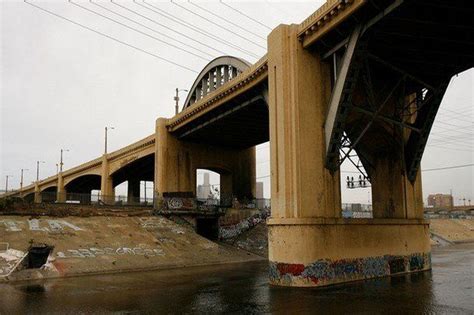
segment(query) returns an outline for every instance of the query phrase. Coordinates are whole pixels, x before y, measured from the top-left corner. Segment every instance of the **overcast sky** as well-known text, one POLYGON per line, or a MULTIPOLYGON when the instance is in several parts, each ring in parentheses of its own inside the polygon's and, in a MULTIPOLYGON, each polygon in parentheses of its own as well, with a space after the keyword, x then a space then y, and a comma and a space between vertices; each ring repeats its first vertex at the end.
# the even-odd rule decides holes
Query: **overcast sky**
MULTIPOLYGON (((1 22, 0 185, 4 189, 5 175, 13 175, 10 187, 19 187, 20 168, 30 169, 25 174, 25 185, 36 179, 36 160, 44 160, 41 170, 41 178, 55 174, 61 148, 69 149, 64 158, 66 169, 100 156, 103 152, 103 130, 106 125, 116 127, 109 135, 109 151, 118 149, 153 133, 156 117, 171 117, 174 112, 174 88, 190 88, 199 71, 212 59, 224 53, 243 58, 253 63, 265 53, 266 37, 270 29, 281 23, 299 23, 318 8, 322 1, 280 2, 267 1, 241 2, 179 2, 175 3, 146 1, 150 5, 117 0, 117 5, 103 0, 94 1, 98 6, 85 1, 76 1, 82 8, 63 1, 28 1, 59 16, 55 16, 23 2, 24 1, 1 1, 1 22), (223 19, 215 17, 218 12, 223 19)), ((474 73, 472 69, 453 78, 441 106, 422 163, 424 196, 435 192, 449 193, 452 188, 456 203, 462 203, 459 198, 473 199, 473 166, 447 170, 429 170, 473 163, 474 131, 474 73)), ((269 198, 269 165, 268 143, 257 147, 257 177, 265 183, 265 196, 269 198)), ((343 190, 343 202, 367 202, 370 198, 368 189, 347 191, 343 190)), ((354 171, 348 165, 344 164, 343 171, 354 171)), ((211 184, 218 180, 213 175, 211 184)))

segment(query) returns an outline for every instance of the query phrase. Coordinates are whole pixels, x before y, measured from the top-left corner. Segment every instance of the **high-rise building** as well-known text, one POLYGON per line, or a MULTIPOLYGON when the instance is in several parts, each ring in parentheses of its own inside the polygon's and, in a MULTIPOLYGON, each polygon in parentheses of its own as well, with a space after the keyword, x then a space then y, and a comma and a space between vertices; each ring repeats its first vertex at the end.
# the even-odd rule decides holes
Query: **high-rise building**
POLYGON ((263 182, 256 182, 256 199, 263 199, 264 191, 264 189, 263 182))
POLYGON ((203 183, 202 185, 198 185, 197 190, 197 198, 202 199, 206 199, 210 197, 211 188, 210 185, 210 174, 206 172, 207 173, 203 173, 203 183))
POLYGON ((452 208, 454 204, 452 195, 439 193, 437 194, 430 194, 428 197, 428 206, 430 206, 436 208, 452 208))

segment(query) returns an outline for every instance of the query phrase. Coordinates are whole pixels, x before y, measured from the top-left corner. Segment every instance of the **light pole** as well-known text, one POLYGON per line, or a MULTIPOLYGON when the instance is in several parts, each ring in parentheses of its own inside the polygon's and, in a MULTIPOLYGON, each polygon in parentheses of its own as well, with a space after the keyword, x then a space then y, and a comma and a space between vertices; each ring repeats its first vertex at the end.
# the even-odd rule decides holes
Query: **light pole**
POLYGON ((28 171, 30 169, 23 169, 22 167, 21 171, 20 186, 20 192, 22 191, 23 187, 23 177, 24 171, 28 171))
POLYGON ((108 129, 114 130, 116 128, 112 127, 107 127, 106 125, 105 129, 105 133, 104 148, 104 153, 107 154, 107 150, 108 138, 107 139, 108 133, 108 129))
POLYGON ((10 175, 6 175, 6 180, 5 189, 5 193, 9 192, 8 191, 8 184, 9 176, 10 178, 14 176, 10 175))
POLYGON ((56 163, 56 171, 57 169, 56 175, 58 175, 59 171, 59 165, 60 164, 56 163))
POLYGON ((188 92, 188 90, 184 89, 180 89, 176 88, 176 94, 174 98, 175 102, 175 114, 176 116, 179 112, 179 92, 188 92))
POLYGON ((39 169, 40 163, 43 164, 46 162, 44 161, 37 161, 36 170, 36 180, 38 183, 39 179, 39 169))
POLYGON ((63 152, 69 152, 69 149, 61 149, 60 152, 60 159, 59 168, 59 172, 62 172, 63 168, 63 152))

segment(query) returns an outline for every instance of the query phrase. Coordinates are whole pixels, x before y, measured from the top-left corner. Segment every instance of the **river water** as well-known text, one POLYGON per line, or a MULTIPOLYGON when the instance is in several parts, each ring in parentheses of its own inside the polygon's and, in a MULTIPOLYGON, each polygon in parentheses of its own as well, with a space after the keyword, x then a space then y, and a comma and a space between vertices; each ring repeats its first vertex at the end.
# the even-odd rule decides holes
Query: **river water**
POLYGON ((164 314, 175 313, 224 313, 228 314, 243 313, 253 314, 258 313, 292 314, 377 313, 474 314, 474 243, 436 248, 432 252, 433 271, 354 283, 349 285, 324 288, 283 288, 269 286, 267 279, 267 264, 263 262, 190 268, 172 270, 83 277, 0 285, 0 314, 30 313, 34 314, 55 313, 84 314, 97 313, 133 314, 150 313, 164 314))

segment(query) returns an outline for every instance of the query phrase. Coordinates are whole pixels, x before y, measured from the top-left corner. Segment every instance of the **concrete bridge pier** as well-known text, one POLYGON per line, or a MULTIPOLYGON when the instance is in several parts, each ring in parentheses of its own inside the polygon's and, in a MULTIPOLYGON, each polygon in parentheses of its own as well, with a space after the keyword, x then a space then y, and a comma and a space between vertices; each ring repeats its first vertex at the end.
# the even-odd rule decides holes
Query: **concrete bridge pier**
POLYGON ((304 49, 297 38, 296 25, 281 25, 268 36, 269 106, 270 124, 272 217, 268 220, 269 240, 270 282, 275 285, 288 286, 321 286, 430 269, 430 248, 428 223, 424 220, 421 205, 421 183, 418 178, 414 183, 409 182, 402 171, 403 159, 379 159, 372 173, 375 219, 341 219, 340 175, 338 171, 332 172, 325 168, 325 140, 324 125, 331 92, 331 76, 330 65, 322 61, 318 55, 304 49))
POLYGON ((204 143, 196 143, 181 141, 167 130, 167 119, 159 118, 156 123, 155 182, 155 197, 161 198, 168 193, 185 193, 196 197, 196 169, 208 169, 221 174, 221 194, 231 195, 238 198, 253 198, 255 194, 256 177, 255 154, 255 147, 241 149, 212 145, 204 143))
POLYGON ((108 158, 107 154, 104 154, 102 158, 101 173, 101 200, 106 203, 108 204, 112 204, 114 203, 115 195, 113 184, 113 180, 109 173, 110 173, 108 158))
POLYGON ((59 172, 58 177, 57 196, 56 201, 62 203, 66 201, 66 195, 67 193, 65 188, 64 181, 63 173, 61 172, 59 172))
POLYGON ((128 181, 127 196, 127 200, 128 204, 139 204, 140 202, 140 180, 135 178, 136 179, 129 179, 128 181))
POLYGON ((42 201, 42 197, 40 188, 37 181, 36 183, 35 181, 34 194, 34 203, 41 203, 42 201))

